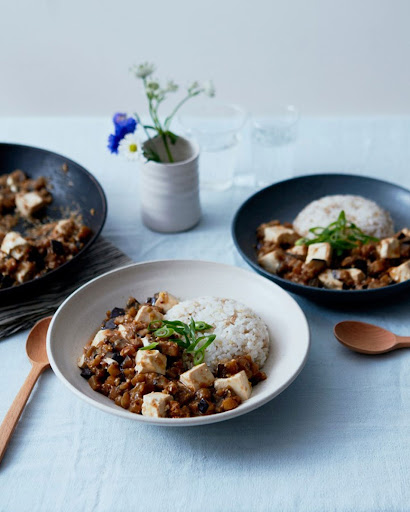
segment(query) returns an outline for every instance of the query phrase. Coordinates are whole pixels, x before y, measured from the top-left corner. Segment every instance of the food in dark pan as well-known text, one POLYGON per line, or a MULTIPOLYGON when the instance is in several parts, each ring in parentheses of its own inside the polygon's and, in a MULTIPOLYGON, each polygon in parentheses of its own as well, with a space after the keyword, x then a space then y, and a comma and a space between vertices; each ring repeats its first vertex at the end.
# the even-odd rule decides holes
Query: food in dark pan
POLYGON ((311 203, 300 212, 293 224, 274 220, 261 224, 257 229, 257 251, 258 263, 269 272, 296 283, 316 287, 337 290, 358 290, 379 288, 410 280, 410 230, 404 227, 395 233, 390 215, 373 202, 359 196, 347 196, 327 196, 311 203))
POLYGON ((83 248, 92 235, 92 231, 82 223, 81 216, 75 213, 70 214, 57 221, 51 221, 43 215, 43 209, 53 201, 49 185, 45 177, 30 179, 22 170, 17 170, 11 173, 0 176, 0 288, 12 287, 42 276, 50 271, 55 269, 71 259, 83 248))
POLYGON ((269 338, 266 326, 254 312, 233 300, 207 297, 180 302, 168 292, 160 292, 141 305, 135 298, 130 298, 124 308, 115 308, 107 313, 100 329, 91 342, 86 345, 78 363, 82 375, 93 389, 107 396, 118 405, 134 413, 154 417, 182 418, 220 413, 237 407, 251 396, 252 388, 267 377, 260 369, 267 357, 269 348, 269 338))

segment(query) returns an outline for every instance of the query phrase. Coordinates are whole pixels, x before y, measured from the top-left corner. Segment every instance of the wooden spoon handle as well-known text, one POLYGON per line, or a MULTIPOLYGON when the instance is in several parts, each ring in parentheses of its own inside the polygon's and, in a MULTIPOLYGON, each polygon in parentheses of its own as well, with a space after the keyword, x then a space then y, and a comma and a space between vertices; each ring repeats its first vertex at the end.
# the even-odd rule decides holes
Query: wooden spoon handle
POLYGON ((48 365, 34 364, 23 385, 16 396, 0 427, 0 463, 1 461, 15 429, 22 412, 26 404, 32 390, 38 378, 47 366, 48 365))
POLYGON ((410 337, 408 336, 397 336, 396 334, 396 339, 398 343, 396 344, 395 348, 410 348, 410 337))

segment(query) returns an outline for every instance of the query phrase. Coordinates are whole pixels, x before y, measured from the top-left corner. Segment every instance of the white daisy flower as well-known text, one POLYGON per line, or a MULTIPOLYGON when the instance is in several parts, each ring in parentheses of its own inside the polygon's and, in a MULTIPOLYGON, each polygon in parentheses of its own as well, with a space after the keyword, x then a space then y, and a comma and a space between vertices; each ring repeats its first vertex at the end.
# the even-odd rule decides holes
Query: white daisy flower
POLYGON ((120 142, 118 148, 118 153, 123 156, 127 159, 131 161, 139 160, 141 158, 142 150, 142 144, 138 136, 134 133, 128 133, 120 142))
POLYGON ((204 94, 210 97, 214 97, 216 92, 215 89, 215 87, 212 81, 211 80, 207 80, 209 81, 204 82, 203 86, 203 90, 204 94))
POLYGON ((151 63, 146 62, 139 65, 136 65, 130 70, 135 73, 136 77, 139 78, 143 79, 148 77, 148 76, 152 75, 155 70, 155 65, 151 63))

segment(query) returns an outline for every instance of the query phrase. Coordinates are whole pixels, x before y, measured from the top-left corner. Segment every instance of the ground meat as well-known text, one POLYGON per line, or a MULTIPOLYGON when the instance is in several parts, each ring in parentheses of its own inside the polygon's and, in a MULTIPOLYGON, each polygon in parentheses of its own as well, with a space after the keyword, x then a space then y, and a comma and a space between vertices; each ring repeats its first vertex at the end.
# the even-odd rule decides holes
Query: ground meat
MULTIPOLYGON (((396 282, 389 276, 389 270, 410 260, 410 238, 405 228, 394 236, 400 243, 400 258, 381 258, 379 251, 379 245, 376 241, 365 244, 357 243, 356 247, 346 250, 342 254, 338 254, 336 250, 332 251, 330 264, 320 260, 313 260, 306 264, 307 247, 304 252, 297 252, 298 247, 295 245, 264 240, 264 231, 266 227, 279 226, 280 221, 275 220, 261 224, 256 231, 257 242, 256 249, 258 260, 263 267, 264 263, 263 256, 274 251, 273 255, 275 274, 283 278, 299 284, 310 286, 348 289, 352 290, 357 289, 377 288, 390 285, 396 282), (327 269, 335 270, 334 277, 338 281, 337 286, 329 280, 320 275, 327 269), (359 275, 347 272, 347 269, 357 269, 363 273, 359 275)), ((292 229, 292 224, 284 222, 281 226, 292 229)))
POLYGON ((22 234, 26 242, 24 246, 20 245, 21 253, 17 256, 0 250, 0 288, 4 288, 17 285, 42 276, 48 272, 53 270, 70 260, 81 250, 90 238, 92 234, 91 230, 83 224, 78 216, 54 222, 46 222, 43 214, 44 207, 52 203, 52 196, 47 187, 47 181, 43 176, 34 180, 30 179, 19 169, 11 173, 0 176, 0 243, 2 243, 6 235, 11 232, 23 215, 26 232, 22 234), (40 208, 29 214, 23 210, 19 201, 26 198, 25 193, 35 193, 36 198, 41 201, 40 208), (64 224, 71 229, 61 229, 64 224))
MULTIPOLYGON (((153 332, 148 333, 148 325, 143 322, 136 322, 135 318, 139 308, 147 304, 140 304, 135 298, 130 298, 123 309, 116 306, 107 311, 101 326, 106 336, 96 347, 90 341, 85 347, 79 362, 81 376, 86 379, 92 389, 105 395, 119 406, 137 414, 141 414, 144 396, 154 392, 164 393, 172 397, 167 407, 166 416, 172 418, 181 418, 214 414, 231 410, 241 405, 241 399, 230 389, 216 390, 213 383, 194 391, 183 384, 180 380, 180 374, 188 370, 189 359, 177 343, 168 339, 155 338, 153 332), (136 355, 143 345, 141 332, 148 337, 149 343, 157 343, 155 349, 167 358, 166 374, 152 372, 142 373, 136 370, 136 355)), ((252 386, 267 378, 250 355, 243 355, 219 365, 214 378, 228 378, 244 370, 252 386)))
POLYGON ((246 355, 244 356, 240 356, 225 363, 218 365, 217 370, 217 374, 218 378, 226 378, 236 374, 243 370, 244 370, 249 380, 256 383, 266 379, 266 374, 260 371, 258 366, 252 359, 250 355, 246 355))

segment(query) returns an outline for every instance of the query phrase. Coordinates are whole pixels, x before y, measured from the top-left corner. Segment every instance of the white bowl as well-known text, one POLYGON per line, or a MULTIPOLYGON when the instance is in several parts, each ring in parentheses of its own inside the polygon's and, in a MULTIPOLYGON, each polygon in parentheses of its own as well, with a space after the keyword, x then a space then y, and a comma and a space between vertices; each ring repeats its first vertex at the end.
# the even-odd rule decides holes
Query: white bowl
POLYGON ((139 422, 171 426, 194 426, 221 421, 236 417, 262 406, 283 391, 296 377, 304 366, 309 349, 309 330, 306 317, 294 299, 277 285, 262 277, 240 268, 212 262, 185 260, 165 260, 130 265, 104 274, 81 287, 63 302, 52 319, 47 336, 47 352, 53 370, 66 386, 88 403, 106 412, 139 422), (107 310, 116 306, 122 307, 130 295, 141 301, 161 290, 166 290, 183 300, 206 295, 235 299, 250 307, 261 317, 268 327, 271 343, 269 356, 263 368, 268 378, 253 389, 251 398, 235 409, 223 413, 200 417, 186 418, 152 418, 132 413, 122 408, 105 396, 92 390, 87 381, 81 377, 76 362, 86 342, 93 337, 107 310))

